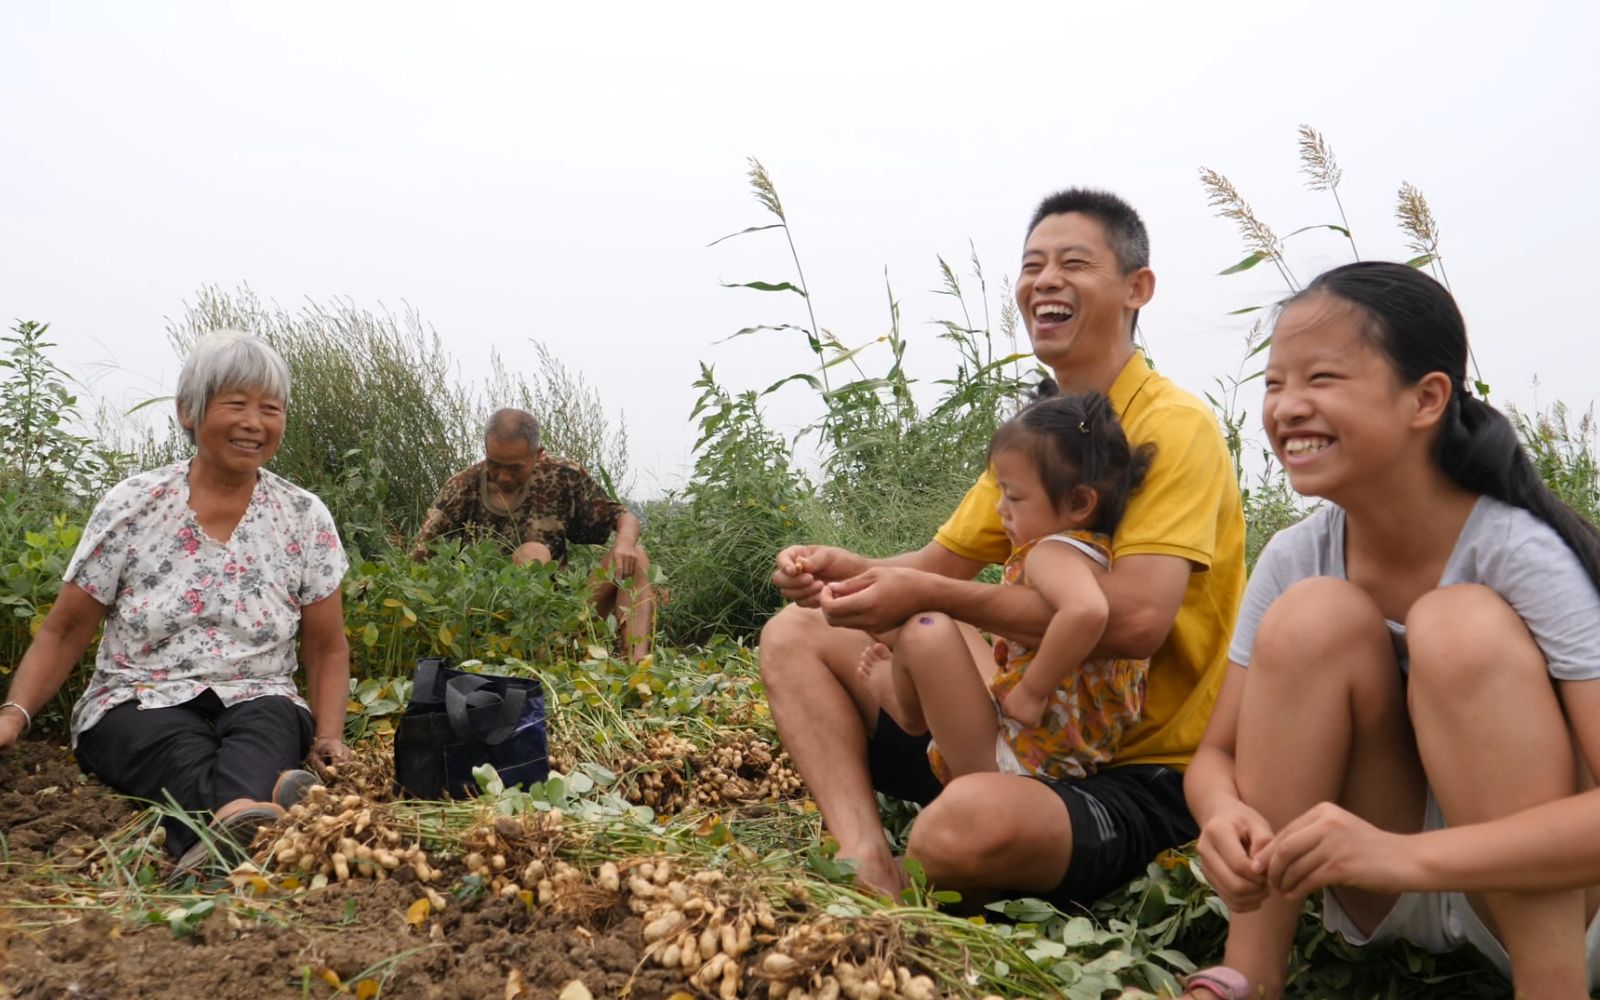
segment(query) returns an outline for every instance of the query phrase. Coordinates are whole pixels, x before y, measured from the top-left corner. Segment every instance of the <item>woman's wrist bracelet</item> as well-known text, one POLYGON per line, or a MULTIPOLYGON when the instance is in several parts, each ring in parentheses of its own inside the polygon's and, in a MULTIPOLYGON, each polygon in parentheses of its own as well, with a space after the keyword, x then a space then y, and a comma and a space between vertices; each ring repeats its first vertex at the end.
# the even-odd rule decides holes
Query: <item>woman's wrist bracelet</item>
POLYGON ((31 713, 22 705, 14 701, 7 701, 0 704, 0 710, 7 708, 13 708, 22 713, 24 717, 25 722, 24 733, 31 729, 32 720, 31 713))

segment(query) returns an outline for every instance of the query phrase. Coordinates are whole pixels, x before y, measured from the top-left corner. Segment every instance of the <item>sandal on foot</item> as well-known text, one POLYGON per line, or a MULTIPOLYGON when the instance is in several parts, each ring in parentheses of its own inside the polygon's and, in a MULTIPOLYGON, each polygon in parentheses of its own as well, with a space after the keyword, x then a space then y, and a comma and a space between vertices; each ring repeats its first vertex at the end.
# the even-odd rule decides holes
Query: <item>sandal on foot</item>
POLYGON ((1184 978, 1182 984, 1186 992, 1203 991, 1214 995, 1221 1000, 1247 1000, 1258 995, 1243 974, 1234 969, 1223 966, 1216 966, 1200 970, 1184 978))
POLYGON ((283 810, 275 805, 262 804, 244 808, 220 820, 213 820, 208 829, 208 836, 203 837, 179 858, 169 878, 175 882, 199 871, 211 860, 215 851, 230 852, 242 858, 259 829, 276 821, 284 815, 283 810))
POLYGON ((322 781, 315 774, 303 769, 292 769, 281 773, 272 790, 270 801, 286 811, 301 800, 308 789, 322 781))

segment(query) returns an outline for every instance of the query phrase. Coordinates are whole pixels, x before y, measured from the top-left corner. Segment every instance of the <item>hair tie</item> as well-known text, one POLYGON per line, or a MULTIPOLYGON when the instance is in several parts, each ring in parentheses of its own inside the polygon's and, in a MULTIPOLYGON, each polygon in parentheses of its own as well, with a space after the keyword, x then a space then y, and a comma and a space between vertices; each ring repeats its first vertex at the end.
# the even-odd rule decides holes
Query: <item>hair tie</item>
POLYGON ((1085 421, 1079 421, 1078 428, 1080 434, 1087 436, 1090 432, 1085 421))

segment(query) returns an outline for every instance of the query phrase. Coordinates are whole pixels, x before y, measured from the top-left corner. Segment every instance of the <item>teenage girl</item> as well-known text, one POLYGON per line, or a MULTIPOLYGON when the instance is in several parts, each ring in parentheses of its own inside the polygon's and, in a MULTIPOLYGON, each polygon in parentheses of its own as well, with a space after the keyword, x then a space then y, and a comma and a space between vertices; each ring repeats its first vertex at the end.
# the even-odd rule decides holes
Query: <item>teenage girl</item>
POLYGON ((901 629, 949 628, 952 642, 924 644, 915 679, 901 647, 891 654, 887 643, 873 644, 863 655, 861 671, 885 708, 907 731, 929 730, 934 740, 929 752, 935 773, 946 782, 964 773, 1000 771, 1062 779, 1083 777, 1111 759, 1124 731, 1140 720, 1148 660, 1089 659, 1104 632, 1108 607, 1099 579, 1109 569, 1111 536, 1153 456, 1153 448, 1131 449, 1108 400, 1096 393, 1052 397, 1033 404, 1000 427, 987 453, 1002 495, 997 508, 1014 550, 1003 571, 1004 585, 1034 587, 1056 610, 1036 652, 1008 639, 973 650, 944 616, 918 616, 901 629))
POLYGON ((1519 997, 1579 998, 1600 982, 1595 914, 1600 868, 1600 792, 1586 790, 1600 756, 1600 533, 1546 490, 1505 417, 1468 391, 1465 323, 1447 290, 1418 270, 1398 264, 1365 261, 1328 271, 1281 308, 1268 358, 1263 419, 1273 450, 1297 492, 1330 501, 1268 543, 1251 577, 1230 651, 1232 663, 1204 740, 1186 775, 1186 796, 1202 831, 1198 845, 1203 871, 1233 913, 1224 966, 1190 976, 1187 996, 1204 999, 1282 996, 1295 926, 1305 897, 1321 889, 1327 927, 1355 944, 1403 937, 1436 952, 1470 942, 1512 978, 1519 997))

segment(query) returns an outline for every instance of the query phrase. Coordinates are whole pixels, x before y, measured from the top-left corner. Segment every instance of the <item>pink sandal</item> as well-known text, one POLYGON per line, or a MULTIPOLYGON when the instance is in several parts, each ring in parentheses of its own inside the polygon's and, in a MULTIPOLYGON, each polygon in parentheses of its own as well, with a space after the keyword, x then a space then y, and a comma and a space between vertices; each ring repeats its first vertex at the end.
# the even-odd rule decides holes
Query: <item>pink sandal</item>
POLYGON ((1259 995, 1259 991, 1252 988, 1245 976, 1236 970, 1225 966, 1216 966, 1200 970, 1184 978, 1183 983, 1186 992, 1203 991, 1214 995, 1221 1000, 1248 1000, 1259 995))

